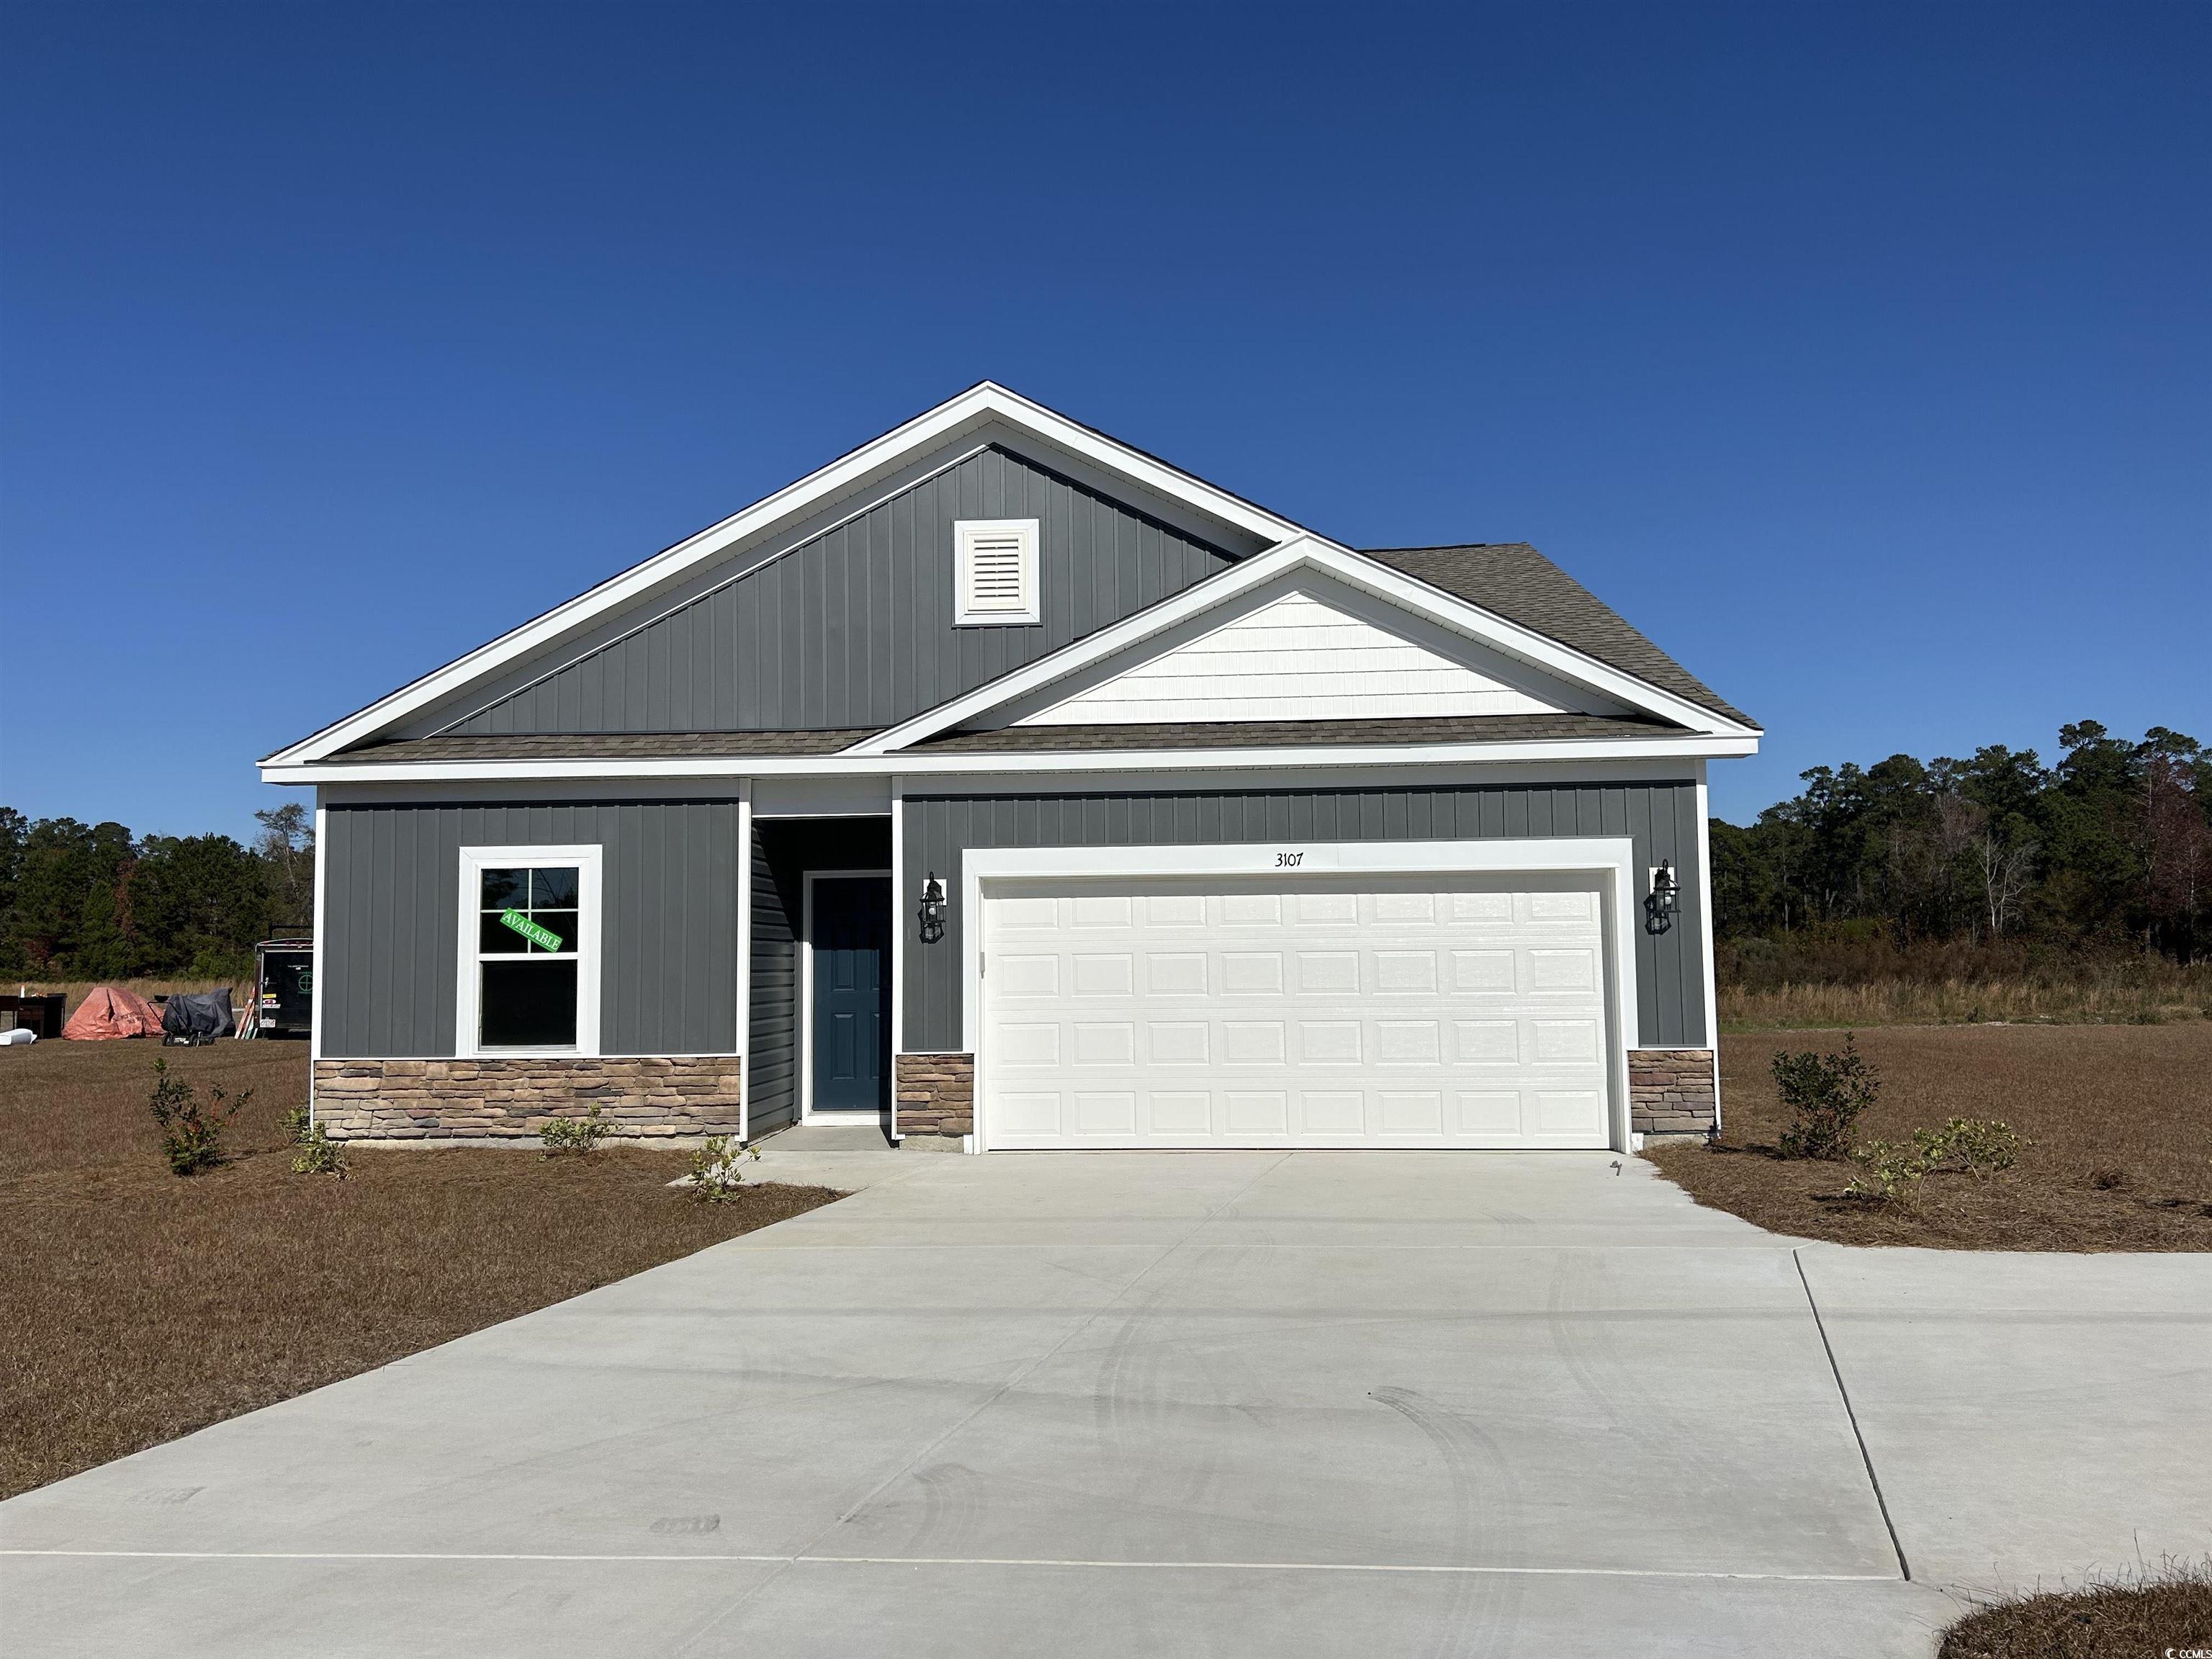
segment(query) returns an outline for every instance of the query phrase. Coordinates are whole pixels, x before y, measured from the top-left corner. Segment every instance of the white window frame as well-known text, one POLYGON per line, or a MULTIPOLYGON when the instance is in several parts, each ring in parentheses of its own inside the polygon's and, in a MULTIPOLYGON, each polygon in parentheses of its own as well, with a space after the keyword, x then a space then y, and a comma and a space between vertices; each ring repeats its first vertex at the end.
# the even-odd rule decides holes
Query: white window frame
POLYGON ((1040 520, 1023 519, 956 520, 954 526, 954 623, 960 627, 1036 625, 1042 621, 1039 572, 1040 520), (1020 551, 1020 580, 1026 604, 1021 610, 979 610, 972 607, 974 545, 979 538, 1003 536, 1011 532, 1018 538, 1020 551))
POLYGON ((603 939, 602 846, 590 845, 465 846, 459 849, 456 1054, 463 1059, 555 1054, 596 1058, 600 1053, 600 969, 603 939), (480 1040, 481 968, 484 959, 479 947, 481 872, 492 867, 544 867, 574 866, 579 875, 578 907, 580 938, 577 952, 576 1042, 571 1046, 485 1046, 480 1040))

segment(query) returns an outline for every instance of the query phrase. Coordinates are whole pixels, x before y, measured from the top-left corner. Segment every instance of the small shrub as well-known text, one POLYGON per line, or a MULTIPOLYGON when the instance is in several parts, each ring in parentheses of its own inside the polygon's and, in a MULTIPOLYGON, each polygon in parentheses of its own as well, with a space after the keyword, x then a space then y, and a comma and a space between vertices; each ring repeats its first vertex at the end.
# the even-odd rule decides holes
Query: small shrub
POLYGON ((744 1160, 757 1160, 761 1155, 757 1146, 740 1146, 731 1137, 714 1137, 692 1152, 688 1192, 693 1199, 706 1202, 721 1202, 735 1197, 741 1191, 744 1178, 741 1165, 744 1160))
POLYGON ((303 1103, 289 1109, 284 1115, 283 1121, 288 1140, 295 1144, 303 1143, 308 1139, 310 1132, 310 1109, 303 1103))
POLYGON ((1856 1119, 1879 1097, 1880 1081, 1870 1062, 1856 1050, 1854 1035, 1848 1032, 1841 1053, 1779 1052, 1772 1058, 1771 1071, 1783 1105, 1791 1112, 1793 1119, 1779 1137, 1780 1150, 1786 1158, 1837 1159, 1850 1155, 1856 1119))
POLYGON ((1862 1172, 1845 1188, 1845 1195, 1899 1208, 1911 1208, 1917 1200, 1918 1184, 1930 1168, 1924 1152, 1918 1145, 1874 1139, 1857 1146, 1850 1155, 1862 1172))
POLYGON ((2154 1568, 2147 1562, 2116 1575, 2094 1575, 2075 1587, 1990 1602, 1970 1597, 1971 1613, 1945 1632, 1938 1659, 2100 1659, 2105 1656, 2175 1656, 2212 1650, 2212 1562, 2183 1560, 2168 1555, 2154 1568))
POLYGON ((1930 1170, 1954 1167, 1965 1173, 1981 1176, 2013 1167, 2018 1150, 2027 1142, 2002 1121, 1954 1118, 1937 1129, 1915 1129, 1912 1137, 1930 1170))
POLYGON ((544 1120, 538 1131, 545 1156, 580 1155, 590 1153, 613 1127, 605 1121, 603 1106, 595 1100, 582 1117, 556 1117, 544 1120))
POLYGON ((298 1150, 292 1162, 292 1169, 296 1175, 324 1174, 343 1179, 348 1172, 343 1144, 331 1139, 322 1124, 316 1123, 307 1127, 305 1133, 297 1137, 298 1150))
POLYGON ((185 1176, 226 1161, 220 1142, 222 1129, 246 1106, 253 1093, 250 1088, 231 1101, 221 1085, 209 1085, 210 1102, 203 1107, 194 1086, 170 1075, 165 1059, 155 1061, 155 1081, 149 1105, 158 1126, 163 1152, 174 1174, 185 1176))

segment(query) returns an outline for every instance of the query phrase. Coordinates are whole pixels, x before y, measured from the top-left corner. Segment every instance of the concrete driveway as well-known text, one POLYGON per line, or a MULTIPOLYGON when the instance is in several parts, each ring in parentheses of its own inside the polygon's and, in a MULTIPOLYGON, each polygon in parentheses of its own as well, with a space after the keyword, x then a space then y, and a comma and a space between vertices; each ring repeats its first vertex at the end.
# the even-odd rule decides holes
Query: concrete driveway
POLYGON ((2022 1257, 1802 1247, 1693 1205, 1638 1161, 1597 1154, 1033 1154, 979 1158, 781 1151, 762 1171, 866 1188, 825 1210, 0 1505, 0 1637, 9 1654, 905 1655, 1927 1655, 1960 1588, 1984 1591, 2211 1548, 2212 1266, 2203 1257, 2022 1257))

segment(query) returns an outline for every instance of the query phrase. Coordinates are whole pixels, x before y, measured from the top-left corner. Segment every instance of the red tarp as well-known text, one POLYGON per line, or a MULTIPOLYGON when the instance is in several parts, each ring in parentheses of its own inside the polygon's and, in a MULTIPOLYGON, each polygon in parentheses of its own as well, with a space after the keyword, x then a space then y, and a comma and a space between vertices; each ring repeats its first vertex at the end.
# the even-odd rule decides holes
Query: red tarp
POLYGON ((162 1035, 161 1014, 144 999, 130 991, 100 986, 92 991, 66 1024, 63 1035, 70 1040, 106 1040, 162 1035))

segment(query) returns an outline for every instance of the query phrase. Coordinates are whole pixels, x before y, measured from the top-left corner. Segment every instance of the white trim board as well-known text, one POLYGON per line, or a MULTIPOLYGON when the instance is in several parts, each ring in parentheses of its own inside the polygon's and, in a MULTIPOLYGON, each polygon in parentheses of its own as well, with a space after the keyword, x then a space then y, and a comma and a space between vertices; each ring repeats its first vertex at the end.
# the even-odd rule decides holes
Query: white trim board
POLYGON ((896 776, 890 780, 890 1052, 891 1069, 888 1129, 889 1139, 896 1146, 902 1139, 898 1127, 897 1060, 902 1047, 905 958, 905 924, 902 917, 904 872, 904 817, 903 780, 896 776))
POLYGON ((324 1055, 324 1011, 328 989, 324 970, 328 904, 327 895, 331 857, 326 836, 325 791, 319 787, 314 794, 315 863, 313 881, 313 921, 312 971, 313 975, 311 1006, 310 1059, 307 1106, 310 1127, 319 1121, 315 1086, 317 1064, 324 1055))
POLYGON ((833 1109, 817 1111, 812 1104, 814 1086, 812 1026, 815 884, 818 879, 884 878, 892 885, 893 959, 885 965, 891 976, 888 997, 892 1011, 888 1056, 892 1073, 884 1079, 887 1097, 896 1111, 896 1014, 898 994, 896 967, 896 893, 890 869, 824 869, 803 871, 801 921, 798 940, 798 1024, 796 1097, 799 1109, 798 1122, 852 1122, 863 1114, 856 1109, 833 1109))
POLYGON ((603 847, 595 843, 561 845, 480 845, 459 848, 458 968, 456 990, 455 1057, 462 1059, 547 1056, 595 1057, 600 1054, 601 968, 604 927, 601 877, 603 847), (580 939, 577 951, 576 1041, 572 1046, 485 1048, 478 1039, 480 1000, 478 926, 481 871, 490 866, 577 866, 580 939))
POLYGON ((987 1054, 980 1050, 985 884, 1012 880, 1241 877, 1278 878, 1291 886, 1302 877, 1318 874, 1587 873, 1597 875, 1605 913, 1608 993, 1608 1130, 1613 1151, 1628 1151, 1631 1116, 1628 1056, 1638 1028, 1635 943, 1640 910, 1634 842, 1627 836, 1474 841, 1300 842, 1096 848, 974 848, 964 854, 961 896, 966 916, 962 941, 962 1036, 966 1052, 974 1056, 975 1117, 973 1151, 988 1151, 987 1054), (1295 867, 1285 868, 1279 860, 1291 852, 1299 855, 1295 867))
MULTIPOLYGON (((1698 761, 1678 757, 1641 761, 1534 762, 1332 768, 1318 777, 1310 765, 1252 769, 1217 766, 1178 773, 1171 787, 1176 791, 1410 786, 1438 787, 1594 782, 1688 782, 1695 780, 1698 761)), ((645 799, 685 799, 712 793, 677 784, 659 786, 604 780, 582 782, 554 779, 479 783, 469 792, 471 805, 488 800, 563 802, 577 800, 645 799)), ((423 781, 325 784, 319 793, 331 806, 377 804, 440 804, 452 801, 455 791, 447 782, 423 781)), ((1090 792, 1112 788, 1152 789, 1158 787, 1158 771, 1115 769, 1064 776, 1042 773, 1025 775, 1016 787, 1022 794, 1090 792)), ((974 786, 966 781, 896 775, 893 813, 898 799, 971 792, 974 786)), ((736 799, 747 779, 735 778, 720 798, 736 799)), ((840 812, 823 816, 882 816, 840 812)))
POLYGON ((1698 864, 1705 1009, 1705 1045, 1711 1053, 1716 1134, 1721 1127, 1720 1077, 1718 1064, 1718 1028, 1715 899, 1712 880, 1710 836, 1710 806, 1705 764, 1700 761, 1696 772, 1696 811, 1698 864))
POLYGON ((1271 543, 1299 534, 1299 526, 992 382, 985 380, 795 482, 486 644, 269 757, 264 766, 321 759, 460 690, 471 683, 556 641, 559 636, 814 507, 857 488, 905 455, 953 436, 967 423, 994 417, 1271 543))
POLYGON ((557 801, 737 803, 741 800, 747 779, 742 774, 672 780, 613 777, 593 780, 471 779, 465 793, 456 790, 447 780, 425 779, 404 781, 325 782, 319 793, 329 805, 340 806, 388 803, 445 804, 478 806, 495 802, 557 801))
POLYGON ((751 1103, 751 1030, 753 826, 750 781, 740 781, 738 798, 736 963, 736 1002, 733 1041, 739 1060, 740 1090, 738 1141, 742 1145, 750 1144, 750 1116, 751 1103))

